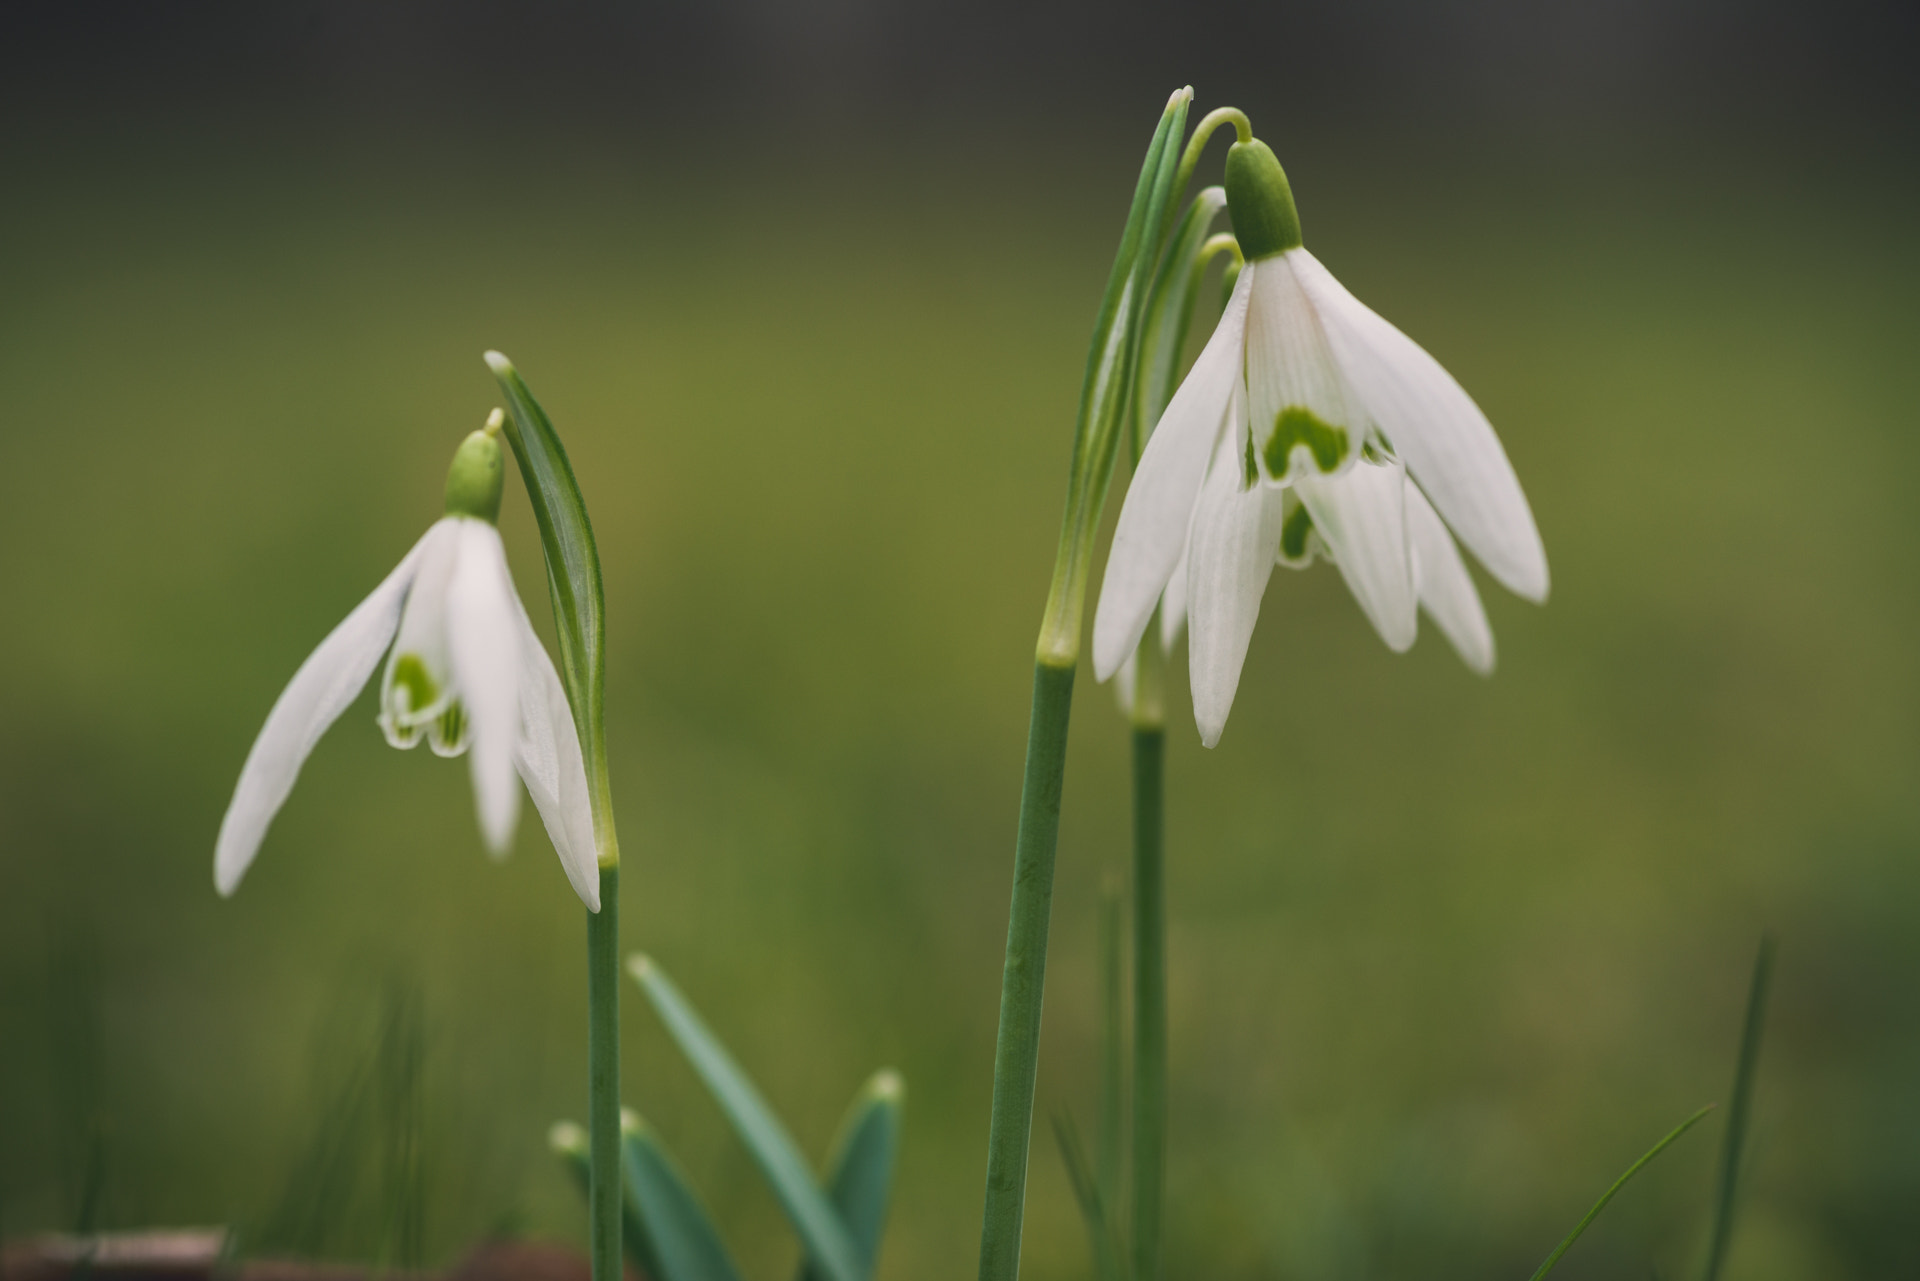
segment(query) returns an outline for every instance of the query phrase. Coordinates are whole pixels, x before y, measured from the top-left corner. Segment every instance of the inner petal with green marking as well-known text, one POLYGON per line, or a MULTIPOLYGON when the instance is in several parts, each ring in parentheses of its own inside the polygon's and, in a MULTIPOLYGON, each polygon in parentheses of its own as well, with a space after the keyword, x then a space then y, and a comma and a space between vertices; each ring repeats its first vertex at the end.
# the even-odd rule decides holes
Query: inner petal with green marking
POLYGON ((1348 456, 1351 448, 1346 428, 1328 423, 1312 410, 1299 404, 1282 408, 1276 416, 1274 428, 1266 443, 1264 452, 1268 475, 1280 480, 1288 474, 1294 449, 1298 446, 1306 446, 1317 470, 1324 474, 1335 471, 1348 456))
POLYGON ((396 655, 390 666, 382 689, 381 712, 378 722, 391 746, 407 750, 417 745, 425 730, 433 733, 435 750, 445 754, 455 754, 464 749, 464 716, 460 715, 448 726, 442 727, 440 721, 456 714, 457 704, 451 700, 450 691, 434 675, 421 655, 409 652, 396 655), (459 744, 450 751, 443 750, 442 741, 459 744))
POLYGON ((1283 521, 1278 557, 1281 564, 1294 568, 1303 568, 1312 563, 1314 550, 1312 535, 1314 531, 1311 516, 1304 503, 1295 501, 1283 521))

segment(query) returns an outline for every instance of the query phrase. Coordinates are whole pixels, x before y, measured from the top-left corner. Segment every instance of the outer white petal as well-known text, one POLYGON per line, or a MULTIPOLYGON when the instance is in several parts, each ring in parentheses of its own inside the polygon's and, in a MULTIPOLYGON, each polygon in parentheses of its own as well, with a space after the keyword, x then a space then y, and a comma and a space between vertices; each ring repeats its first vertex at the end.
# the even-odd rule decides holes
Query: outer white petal
POLYGON ((247 757, 216 840, 215 885, 222 896, 231 894, 254 858, 271 821, 288 796, 301 767, 322 734, 344 712, 367 681, 397 630, 402 607, 434 530, 430 529, 385 579, 325 639, 303 663, 275 703, 247 757))
POLYGON ((1192 519, 1188 597, 1190 616, 1189 665, 1194 715, 1204 746, 1217 745, 1232 705, 1265 588, 1273 570, 1282 528, 1282 490, 1260 485, 1241 491, 1242 465, 1234 431, 1224 436, 1192 519))
MULTIPOLYGON (((1358 457, 1366 436, 1367 416, 1342 376, 1314 307, 1296 278, 1290 254, 1262 260, 1247 315, 1246 374, 1254 450, 1264 475, 1267 471, 1266 449, 1282 410, 1303 406, 1327 424, 1345 430, 1348 445, 1342 469, 1358 457)), ((1297 451, 1287 461, 1296 472, 1303 468, 1297 451)), ((1311 471, 1318 465, 1306 462, 1303 469, 1311 471)), ((1285 473, 1270 478, 1284 481, 1285 473)))
POLYGON ((1494 638, 1472 578, 1450 534, 1416 484, 1406 485, 1406 515, 1408 538, 1412 550, 1415 587, 1420 602, 1470 668, 1481 675, 1490 675, 1495 665, 1494 638))
POLYGON ((1355 298, 1307 250, 1295 249, 1285 256, 1319 314, 1341 372, 1445 521, 1501 583, 1528 600, 1544 601, 1550 579, 1543 546, 1517 477, 1490 423, 1460 385, 1430 354, 1355 298))
POLYGON ((1327 548, 1358 603, 1390 649, 1402 653, 1413 644, 1417 633, 1416 602, 1405 515, 1405 470, 1396 462, 1379 463, 1363 462, 1336 476, 1304 475, 1294 485, 1313 520, 1315 532, 1327 548))
POLYGON ((1241 273, 1216 330, 1173 397, 1150 438, 1125 497, 1105 569, 1093 628, 1094 673, 1101 682, 1110 678, 1136 646, 1182 553, 1195 502, 1236 387, 1241 384, 1247 311, 1255 277, 1265 264, 1249 264, 1241 273))
POLYGON ((519 694, 521 659, 515 598, 498 530, 487 521, 458 519, 459 553, 448 588, 447 607, 448 639, 458 691, 471 723, 470 765, 482 835, 490 851, 498 857, 508 852, 517 821, 520 794, 512 759, 522 720, 519 694))
POLYGON ((1161 605, 1161 641, 1163 650, 1172 653, 1187 622, 1188 604, 1188 582, 1190 562, 1190 543, 1184 544, 1180 558, 1176 564, 1163 593, 1161 605))
POLYGON ((561 680, 515 592, 513 600, 520 651, 521 731, 514 748, 514 764, 533 800, 571 885, 590 911, 600 911, 598 864, 589 790, 576 729, 561 680))

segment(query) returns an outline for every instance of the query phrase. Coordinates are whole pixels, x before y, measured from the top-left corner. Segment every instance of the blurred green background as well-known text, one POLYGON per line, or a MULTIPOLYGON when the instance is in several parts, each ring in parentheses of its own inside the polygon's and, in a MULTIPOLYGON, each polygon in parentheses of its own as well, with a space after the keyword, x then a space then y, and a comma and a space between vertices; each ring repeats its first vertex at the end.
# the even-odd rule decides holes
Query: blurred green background
MULTIPOLYGON (((1911 155, 1887 136, 1451 121, 1397 129, 1208 88, 1202 65, 1143 78, 1026 121, 1004 103, 959 123, 832 100, 794 122, 695 134, 637 123, 530 116, 502 129, 251 121, 241 113, 41 115, 9 142, 0 263, 0 1235, 72 1226, 97 1176, 96 1224, 235 1222, 255 1247, 442 1261, 491 1231, 581 1239, 578 1198, 543 1148, 548 1123, 584 1112, 583 917, 531 815, 506 865, 481 853, 464 767, 384 747, 366 696, 321 743, 235 899, 212 893, 211 842, 247 744, 296 664, 434 519, 449 451, 497 399, 479 353, 508 351, 559 424, 593 510, 608 582, 610 751, 623 832, 625 937, 671 970, 815 1153, 870 1070, 895 1065, 909 1081, 906 1145, 882 1277, 966 1276, 977 1239, 994 1021, 1033 637, 1046 587, 1085 341, 1146 133, 1169 87, 1247 106, 1290 168, 1311 247, 1351 289, 1434 351, 1498 425, 1538 515, 1555 578, 1543 610, 1484 586, 1502 660, 1491 682, 1469 675, 1430 627, 1410 656, 1387 654, 1330 569, 1275 576, 1225 741, 1204 752, 1177 701, 1169 766, 1173 1072, 1169 1274, 1244 1277, 1525 1276, 1612 1177, 1677 1119, 1727 1090, 1752 952, 1765 929, 1781 940, 1736 1277, 1912 1276, 1920 1185, 1920 748, 1917 249, 1911 155), (396 1177, 414 1235, 393 1244, 396 1177)), ((1039 1108, 1093 1118, 1096 891, 1125 860, 1126 731, 1107 690, 1082 677, 1068 774, 1039 1108)), ((780 1274, 795 1254, 776 1205, 634 990, 626 1001, 625 1090, 679 1151, 753 1277, 780 1274)), ((1719 1122, 1662 1157, 1563 1265, 1568 1277, 1684 1273, 1697 1265, 1719 1122)), ((1036 1279, 1088 1275, 1084 1237, 1046 1132, 1034 1141, 1025 1267, 1036 1279)), ((511 486, 502 525, 523 595, 549 637, 538 545, 523 493, 511 486)))

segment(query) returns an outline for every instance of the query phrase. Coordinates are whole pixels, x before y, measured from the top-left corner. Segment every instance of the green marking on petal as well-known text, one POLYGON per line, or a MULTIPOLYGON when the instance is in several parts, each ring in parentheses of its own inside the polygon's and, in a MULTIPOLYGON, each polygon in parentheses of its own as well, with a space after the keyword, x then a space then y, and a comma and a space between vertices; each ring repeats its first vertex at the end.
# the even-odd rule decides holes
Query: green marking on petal
POLYGON ((468 745, 469 722, 461 702, 455 698, 447 707, 428 727, 428 736, 430 745, 435 754, 444 757, 455 757, 464 753, 468 745))
POLYGON ((1311 515, 1303 503, 1296 506, 1284 520, 1280 543, 1281 557, 1290 562, 1302 562, 1307 558, 1309 537, 1313 529, 1311 515))
POLYGON ((1333 472, 1350 453, 1349 437, 1346 429, 1328 423, 1308 408, 1296 405, 1283 408, 1276 417, 1275 428, 1264 447, 1268 474, 1278 480, 1287 474, 1293 449, 1301 444, 1307 447, 1318 470, 1323 474, 1333 472))
POLYGON ((414 710, 432 706, 440 696, 439 687, 420 656, 409 653, 398 656, 394 665, 391 682, 394 693, 404 696, 404 705, 397 709, 399 716, 404 717, 414 710))

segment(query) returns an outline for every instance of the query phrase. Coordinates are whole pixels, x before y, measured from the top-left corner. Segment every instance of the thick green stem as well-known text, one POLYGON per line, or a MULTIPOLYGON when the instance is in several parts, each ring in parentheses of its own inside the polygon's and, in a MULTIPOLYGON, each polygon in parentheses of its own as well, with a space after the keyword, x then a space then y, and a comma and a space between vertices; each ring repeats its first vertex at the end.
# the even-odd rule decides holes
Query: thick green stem
MULTIPOLYGON (((1164 857, 1164 728, 1136 723, 1132 736, 1134 856, 1134 1026, 1132 1191, 1133 1281, 1156 1281, 1159 1272, 1165 1154, 1167 1064, 1164 857)), ((1151 636, 1142 650, 1158 644, 1151 636)))
POLYGON ((979 1270, 980 1281, 1012 1281, 1017 1276, 1039 1043, 1052 894, 1074 666, 1036 662, 996 1048, 985 1201, 979 1270))
POLYGON ((618 918, 618 861, 599 868, 601 911, 588 914, 589 1092, 590 1179, 589 1184, 590 1250, 593 1281, 620 1281, 623 1274, 622 1237, 622 1193, 620 1151, 619 937, 618 918))

